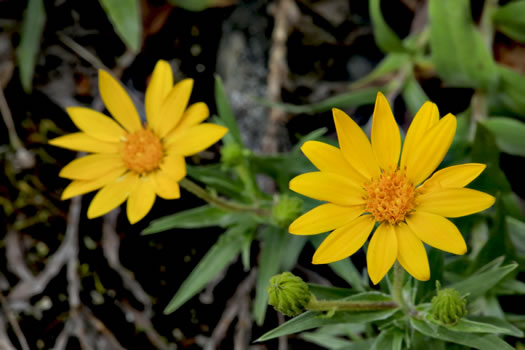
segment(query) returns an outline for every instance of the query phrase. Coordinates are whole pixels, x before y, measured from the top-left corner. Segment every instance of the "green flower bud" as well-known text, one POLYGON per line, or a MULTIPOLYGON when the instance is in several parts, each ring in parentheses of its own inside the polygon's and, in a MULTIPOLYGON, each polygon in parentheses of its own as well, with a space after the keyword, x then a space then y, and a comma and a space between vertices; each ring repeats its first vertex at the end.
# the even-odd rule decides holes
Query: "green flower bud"
POLYGON ((290 196, 285 194, 280 197, 277 204, 275 204, 272 210, 272 216, 274 221, 278 226, 283 227, 288 227, 290 223, 300 215, 303 209, 303 202, 299 197, 290 196))
POLYGON ((243 149, 242 147, 235 143, 231 143, 223 146, 220 151, 221 155, 221 162, 227 167, 234 167, 242 163, 243 159, 247 154, 248 150, 243 149))
POLYGON ((432 306, 430 312, 430 314, 434 320, 444 325, 455 325, 461 318, 467 314, 466 299, 460 295, 460 293, 456 290, 451 288, 447 288, 440 290, 440 285, 438 281, 436 283, 437 295, 431 299, 432 306))
POLYGON ((300 277, 296 276, 289 272, 285 272, 274 276, 270 279, 270 284, 267 288, 267 292, 269 297, 269 304, 273 306, 276 311, 288 316, 295 316, 300 314, 306 310, 306 307, 312 296, 307 285, 300 277))

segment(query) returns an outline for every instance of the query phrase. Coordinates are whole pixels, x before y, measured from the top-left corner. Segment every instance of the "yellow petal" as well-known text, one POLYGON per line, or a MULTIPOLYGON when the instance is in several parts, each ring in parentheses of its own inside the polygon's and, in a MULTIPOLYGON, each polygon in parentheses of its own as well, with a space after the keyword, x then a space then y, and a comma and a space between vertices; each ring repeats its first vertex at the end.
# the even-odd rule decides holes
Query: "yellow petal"
POLYGON ((88 152, 93 153, 119 153, 119 143, 113 142, 106 142, 92 137, 82 132, 77 132, 52 139, 47 142, 54 146, 60 147, 76 151, 88 152))
POLYGON ((188 104, 193 86, 193 79, 184 79, 173 87, 165 99, 158 114, 153 121, 151 127, 160 137, 164 137, 179 123, 188 104))
POLYGON ((375 105, 372 124, 371 139, 372 148, 374 152, 379 165, 383 169, 392 169, 397 168, 401 149, 401 139, 399 129, 387 100, 381 92, 378 92, 375 105))
POLYGON ((221 139, 226 133, 228 129, 220 125, 208 123, 203 123, 187 129, 175 134, 172 138, 166 140, 168 154, 173 154, 187 156, 195 154, 206 149, 221 139))
POLYGON ((158 171, 153 174, 153 178, 155 187, 155 191, 158 196, 164 199, 175 199, 180 198, 180 188, 177 182, 172 179, 164 172, 158 171))
POLYGON ((467 247, 463 237, 455 225, 447 219, 441 216, 429 213, 417 211, 406 218, 406 221, 409 227, 418 238, 427 244, 441 250, 460 255, 467 253, 467 247))
POLYGON ((364 204, 364 192, 363 188, 357 185, 349 179, 337 174, 321 172, 312 172, 299 175, 291 180, 288 187, 293 191, 318 200, 331 202, 337 204, 347 206, 364 204))
POLYGON ((150 82, 146 90, 145 99, 145 107, 147 119, 150 126, 154 124, 153 120, 158 119, 157 116, 164 100, 173 86, 173 75, 170 64, 166 61, 160 59, 155 66, 150 82))
POLYGON ((417 197, 417 210, 419 210, 447 217, 459 217, 468 215, 482 211, 493 205, 495 201, 494 197, 486 193, 466 188, 451 188, 449 189, 444 189, 423 194, 417 197))
POLYGON ((151 209, 154 203, 156 197, 155 194, 155 186, 153 181, 150 177, 146 176, 139 179, 137 185, 134 190, 130 194, 127 203, 127 216, 130 223, 134 224, 142 219, 151 209))
POLYGON ((409 150, 409 154, 405 163, 407 177, 412 181, 414 185, 417 185, 427 178, 437 167, 441 163, 449 148, 454 136, 456 128, 456 118, 452 114, 448 114, 426 133, 425 137, 415 144, 413 148, 409 150))
POLYGON ((423 192, 438 190, 444 188, 461 188, 467 185, 481 174, 481 173, 487 166, 483 164, 473 163, 451 166, 438 171, 424 183, 422 188, 423 192))
POLYGON ((364 215, 356 218, 346 225, 335 230, 325 239, 316 251, 313 257, 313 264, 325 264, 344 259, 353 254, 363 246, 374 226, 375 222, 371 215, 364 215))
POLYGON ((77 107, 70 107, 66 109, 70 117, 76 126, 90 136, 102 141, 113 142, 119 142, 125 137, 125 132, 115 121, 103 114, 89 108, 77 107))
POLYGON ((339 174, 348 177, 358 183, 365 183, 366 178, 350 166, 344 157, 340 149, 337 148, 328 144, 316 141, 307 141, 302 145, 301 150, 310 161, 321 171, 339 174))
POLYGON ((439 112, 437 106, 433 103, 427 100, 416 114, 412 121, 408 130, 404 141, 400 164, 401 168, 404 168, 408 159, 413 158, 413 154, 418 148, 420 143, 427 133, 439 120, 439 112))
POLYGON ((367 137, 361 129, 347 114, 340 110, 334 108, 332 111, 337 132, 340 148, 345 158, 353 168, 363 175, 366 179, 377 178, 380 174, 380 169, 375 158, 371 145, 367 137))
POLYGON ((309 211, 293 221, 289 227, 289 232, 298 235, 307 235, 316 234, 329 231, 343 226, 363 213, 364 211, 362 206, 353 206, 349 207, 336 205, 337 204, 327 203, 319 206, 309 211))
POLYGON ((60 199, 64 200, 96 190, 113 181, 120 177, 120 176, 126 172, 126 169, 119 168, 110 171, 103 175, 92 180, 76 180, 71 182, 64 190, 60 199))
POLYGON ((370 278, 374 285, 378 284, 383 278, 393 265, 398 255, 398 244, 393 225, 387 223, 383 223, 377 228, 372 237, 368 246, 367 257, 367 267, 370 278))
POLYGON ((186 176, 186 168, 185 164, 184 157, 176 155, 169 155, 164 158, 163 162, 160 167, 162 171, 166 173, 170 178, 176 181, 179 181, 186 176))
POLYGON ((89 219, 95 218, 105 214, 122 204, 128 197, 131 192, 133 192, 139 180, 138 175, 131 172, 128 172, 127 174, 106 185, 101 189, 97 193, 91 202, 87 214, 89 219))
POLYGON ((203 102, 197 102, 197 103, 190 105, 183 115, 181 120, 176 129, 179 130, 185 129, 199 124, 208 118, 209 114, 209 110, 207 105, 203 102))
POLYGON ((70 179, 79 180, 91 180, 103 175, 109 171, 116 169, 125 170, 125 166, 119 154, 92 154, 73 160, 60 171, 59 176, 70 179))
POLYGON ((136 108, 131 99, 121 84, 111 76, 111 74, 103 70, 99 70, 99 88, 102 99, 106 107, 113 117, 129 132, 134 132, 139 130, 142 128, 142 124, 136 108))
POLYGON ((398 251, 397 259, 406 271, 415 278, 421 281, 427 281, 430 277, 430 269, 427 254, 424 246, 420 239, 415 235, 405 223, 401 223, 394 226, 395 232, 397 237, 398 251))

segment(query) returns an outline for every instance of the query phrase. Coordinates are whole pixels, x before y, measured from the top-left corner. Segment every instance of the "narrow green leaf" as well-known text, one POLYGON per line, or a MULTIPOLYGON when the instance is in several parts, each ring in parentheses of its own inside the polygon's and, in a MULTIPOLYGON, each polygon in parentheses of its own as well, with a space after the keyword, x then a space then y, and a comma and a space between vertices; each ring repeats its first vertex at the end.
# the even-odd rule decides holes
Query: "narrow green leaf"
POLYGON ((397 330, 387 330, 389 331, 384 331, 380 333, 370 350, 389 350, 387 349, 396 350, 402 350, 403 337, 403 333, 397 330))
POLYGON ((44 6, 42 0, 29 0, 24 16, 21 33, 21 40, 16 52, 17 61, 19 68, 20 80, 25 91, 29 93, 32 89, 32 81, 43 30, 46 16, 44 6))
POLYGON ((430 100, 415 77, 411 74, 406 80, 402 91, 402 95, 405 102, 410 113, 414 116, 425 102, 430 100))
POLYGON ((279 272, 279 269, 283 255, 285 252, 283 248, 284 247, 289 236, 283 229, 272 226, 267 226, 261 234, 263 244, 259 260, 259 265, 256 284, 256 294, 254 302, 254 319, 259 326, 263 324, 265 317, 268 304, 268 295, 265 289, 268 287, 270 278, 279 272))
POLYGON ((324 334, 316 332, 307 332, 299 334, 299 337, 304 340, 310 343, 318 345, 326 349, 332 350, 347 349, 352 346, 352 342, 350 341, 334 335, 324 334))
MULTIPOLYGON (((511 335, 517 337, 523 337, 523 332, 511 324, 505 321, 495 317, 483 316, 471 316, 468 318, 461 318, 456 325, 446 326, 447 329, 457 332, 472 333, 483 333, 502 334, 511 335)), ((435 324, 429 314, 425 314, 425 318, 429 323, 435 324)))
POLYGON ((525 255, 525 222, 516 219, 508 216, 505 218, 510 238, 517 251, 524 255, 525 255))
POLYGON ((244 200, 246 199, 243 183, 238 178, 234 178, 229 174, 225 173, 222 169, 220 164, 211 164, 209 165, 205 165, 193 166, 187 165, 187 171, 189 176, 198 181, 215 190, 219 193, 227 196, 233 199, 244 200))
POLYGON ((369 11, 373 28, 374 36, 377 46, 384 52, 399 51, 403 51, 403 47, 402 43, 400 39, 394 31, 389 27, 384 18, 381 12, 381 0, 369 0, 369 11))
POLYGON ((236 259, 242 247, 243 241, 243 235, 246 231, 255 229, 252 224, 240 224, 229 229, 219 237, 217 241, 200 261, 183 283, 164 311, 165 315, 173 312, 204 288, 207 283, 211 280, 234 260, 236 259))
POLYGON ((525 123, 519 121, 514 119, 503 117, 492 117, 482 123, 492 132, 496 139, 496 142, 500 150, 510 154, 525 157, 525 123))
POLYGON ((392 52, 387 55, 369 74, 362 78, 356 81, 351 83, 351 88, 358 88, 364 86, 377 80, 384 79, 386 80, 388 76, 390 76, 396 72, 402 67, 407 64, 411 64, 411 56, 406 53, 396 52, 392 52))
POLYGON ((525 119, 525 100, 523 97, 525 93, 525 76, 519 72, 504 66, 496 65, 498 73, 501 78, 497 91, 492 92, 489 96, 490 98, 490 113, 493 115, 507 115, 510 111, 513 115, 525 119))
POLYGON ((352 289, 328 286, 310 283, 308 283, 309 289, 314 296, 319 299, 325 299, 332 300, 341 299, 357 294, 357 291, 352 289))
POLYGON ((207 8, 211 5, 212 1, 210 0, 169 0, 170 3, 190 11, 201 11, 207 8))
POLYGON ((283 250, 287 253, 281 258, 281 271, 288 271, 293 269, 297 263, 300 254, 307 241, 306 237, 294 235, 287 233, 289 237, 287 241, 286 246, 283 250))
POLYGON ((493 14, 493 20, 497 29, 518 42, 525 43, 525 1, 513 1, 497 9, 493 14))
POLYGON ((141 43, 142 29, 142 23, 139 10, 139 5, 138 0, 99 0, 113 26, 115 31, 126 45, 135 52, 139 51, 141 43))
POLYGON ((234 115, 228 98, 226 94, 222 80, 217 74, 215 77, 215 97, 218 114, 218 116, 224 124, 224 126, 228 128, 228 133, 223 137, 224 142, 229 142, 236 143, 242 146, 243 143, 237 122, 234 115))
MULTIPOLYGON (((257 341, 264 341, 286 335, 291 334, 318 327, 332 324, 347 323, 360 323, 369 322, 386 319, 398 310, 396 309, 389 310, 369 311, 345 312, 337 312, 331 317, 322 317, 319 312, 308 311, 290 320, 260 337, 257 341)), ((343 300, 368 301, 391 301, 391 296, 376 292, 367 292, 354 295, 343 300)))
POLYGON ((457 86, 488 89, 497 85, 498 75, 493 58, 480 33, 475 26, 471 15, 470 0, 429 0, 429 14, 431 26, 430 35, 430 40, 432 55, 438 74, 449 84, 457 86))

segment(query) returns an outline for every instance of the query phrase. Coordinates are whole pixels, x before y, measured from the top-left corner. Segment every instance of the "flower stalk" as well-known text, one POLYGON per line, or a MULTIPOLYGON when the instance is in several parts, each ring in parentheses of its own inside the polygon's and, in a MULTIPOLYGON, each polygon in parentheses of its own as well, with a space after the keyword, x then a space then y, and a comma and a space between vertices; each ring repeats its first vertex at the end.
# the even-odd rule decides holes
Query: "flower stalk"
POLYGON ((401 265, 396 261, 394 265, 394 271, 393 292, 393 296, 394 300, 398 303, 405 314, 411 313, 411 309, 405 299, 403 295, 403 289, 404 271, 401 265))
POLYGON ((316 311, 372 311, 393 309, 399 307, 398 303, 394 301, 355 301, 333 300, 317 300, 313 295, 306 307, 307 310, 316 311))

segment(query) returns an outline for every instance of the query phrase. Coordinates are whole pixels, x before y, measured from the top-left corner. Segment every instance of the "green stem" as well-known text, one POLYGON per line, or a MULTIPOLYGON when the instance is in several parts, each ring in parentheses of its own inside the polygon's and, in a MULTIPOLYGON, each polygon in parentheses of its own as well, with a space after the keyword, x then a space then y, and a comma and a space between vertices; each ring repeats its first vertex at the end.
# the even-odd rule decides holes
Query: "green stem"
POLYGON ((313 296, 306 307, 308 310, 315 311, 366 311, 385 310, 397 308, 399 306, 396 302, 390 301, 355 301, 333 300, 317 300, 313 296))
POLYGON ((400 305, 405 314, 410 314, 411 310, 405 299, 403 295, 403 287, 404 271, 401 265, 396 261, 394 265, 394 270, 393 293, 393 297, 396 302, 400 305))
POLYGON ((213 195, 197 184, 187 178, 183 178, 179 183, 179 185, 196 196, 211 204, 215 206, 229 211, 240 212, 252 212, 258 215, 263 216, 270 216, 270 211, 264 208, 250 206, 232 202, 213 195))

